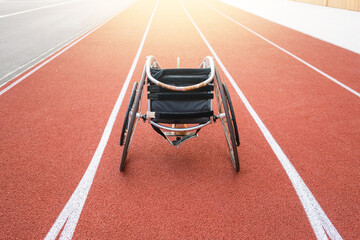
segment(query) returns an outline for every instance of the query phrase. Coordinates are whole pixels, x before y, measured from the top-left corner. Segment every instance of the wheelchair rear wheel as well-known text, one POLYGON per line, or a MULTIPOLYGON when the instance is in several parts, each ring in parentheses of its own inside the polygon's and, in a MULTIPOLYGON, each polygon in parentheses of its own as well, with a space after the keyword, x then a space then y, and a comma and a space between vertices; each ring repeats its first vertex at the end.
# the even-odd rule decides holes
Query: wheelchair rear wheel
POLYGON ((120 140, 120 146, 122 146, 124 145, 124 141, 128 131, 129 120, 129 116, 131 109, 132 109, 135 98, 136 90, 137 90, 138 82, 135 82, 132 90, 129 102, 126 113, 123 124, 120 140))
POLYGON ((233 107, 229 92, 228 93, 228 89, 224 81, 223 84, 225 96, 228 102, 229 106, 229 108, 231 116, 231 122, 232 120, 235 135, 236 145, 238 146, 240 145, 240 141, 239 136, 237 125, 236 118, 233 107))
POLYGON ((120 145, 124 144, 124 146, 120 167, 120 172, 124 171, 126 163, 126 159, 129 147, 139 118, 137 115, 141 110, 142 87, 141 82, 139 88, 137 88, 138 84, 139 83, 135 82, 131 95, 126 115, 124 121, 122 135, 121 133, 120 145))
MULTIPOLYGON (((222 124, 224 131, 225 136, 230 154, 231 160, 235 171, 238 172, 240 169, 238 154, 237 149, 237 143, 236 136, 234 128, 234 122, 231 117, 230 112, 231 111, 230 106, 231 101, 229 101, 230 97, 227 97, 225 91, 224 82, 222 84, 218 73, 216 69, 216 75, 215 92, 218 105, 218 108, 220 116, 220 120, 222 124)), ((232 109, 232 104, 231 107, 232 109)))

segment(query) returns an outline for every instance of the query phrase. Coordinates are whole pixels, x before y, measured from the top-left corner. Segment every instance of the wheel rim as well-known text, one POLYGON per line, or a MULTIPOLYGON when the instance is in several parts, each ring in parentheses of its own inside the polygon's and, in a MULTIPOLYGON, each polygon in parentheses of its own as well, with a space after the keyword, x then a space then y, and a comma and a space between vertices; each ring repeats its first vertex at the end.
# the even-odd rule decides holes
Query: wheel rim
POLYGON ((120 171, 123 171, 125 167, 126 163, 126 159, 127 155, 133 136, 135 130, 139 119, 136 115, 141 112, 142 88, 141 82, 140 85, 139 89, 135 91, 135 100, 133 105, 129 111, 129 115, 126 132, 124 130, 125 142, 122 157, 120 167, 120 171))
POLYGON ((228 123, 227 118, 231 119, 227 110, 226 112, 224 109, 225 104, 226 104, 227 108, 229 105, 227 104, 229 104, 225 96, 224 97, 226 103, 223 102, 222 98, 220 97, 221 93, 220 89, 220 85, 216 82, 215 92, 216 98, 218 103, 219 113, 224 113, 228 116, 225 118, 220 118, 224 131, 226 140, 228 147, 232 163, 233 166, 235 171, 239 171, 239 164, 237 152, 236 147, 236 143, 235 136, 233 136, 230 132, 230 126, 233 127, 232 122, 228 123))
POLYGON ((136 93, 136 89, 138 84, 139 83, 135 82, 132 90, 128 106, 126 114, 124 120, 121 134, 120 141, 120 146, 123 146, 124 144, 124 140, 126 139, 127 131, 128 133, 129 119, 130 111, 132 110, 134 102, 135 95, 136 93))
POLYGON ((236 145, 239 146, 240 144, 240 140, 237 125, 236 118, 234 110, 230 96, 228 89, 224 81, 223 83, 224 91, 228 102, 229 110, 230 108, 231 119, 233 126, 233 127, 235 134, 236 145))

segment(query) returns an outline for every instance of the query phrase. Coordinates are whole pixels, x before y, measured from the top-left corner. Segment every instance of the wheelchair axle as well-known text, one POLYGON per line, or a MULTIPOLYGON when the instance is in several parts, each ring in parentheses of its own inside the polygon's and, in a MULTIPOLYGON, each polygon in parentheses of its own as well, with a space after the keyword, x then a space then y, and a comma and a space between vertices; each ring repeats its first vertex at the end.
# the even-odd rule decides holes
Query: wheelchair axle
POLYGON ((217 119, 227 118, 226 117, 225 113, 220 113, 219 115, 215 115, 214 114, 213 119, 215 123, 217 119))

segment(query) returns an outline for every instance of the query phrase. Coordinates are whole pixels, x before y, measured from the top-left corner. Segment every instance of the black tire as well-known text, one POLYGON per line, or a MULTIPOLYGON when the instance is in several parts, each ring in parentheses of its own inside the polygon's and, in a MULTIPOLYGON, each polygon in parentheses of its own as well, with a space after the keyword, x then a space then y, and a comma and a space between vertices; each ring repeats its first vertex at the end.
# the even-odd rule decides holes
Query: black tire
POLYGON ((240 167, 238 155, 236 141, 236 137, 233 122, 231 119, 230 112, 229 102, 225 94, 224 86, 221 82, 217 69, 216 70, 216 81, 215 86, 216 84, 215 91, 216 97, 218 104, 219 112, 220 114, 225 113, 225 117, 220 117, 220 120, 222 124, 230 155, 232 164, 236 172, 240 171, 240 167))
POLYGON ((138 84, 139 83, 135 82, 132 90, 129 102, 126 113, 123 124, 120 140, 120 146, 123 146, 124 144, 125 136, 127 133, 129 122, 129 114, 133 106, 134 101, 135 97, 135 95, 138 84))
POLYGON ((235 113, 234 110, 231 99, 228 89, 224 81, 223 84, 225 95, 227 99, 229 106, 231 117, 235 134, 236 145, 239 146, 240 144, 240 140, 238 130, 236 119, 235 113))
POLYGON ((130 144, 135 130, 136 124, 139 118, 136 117, 136 114, 140 112, 141 99, 142 97, 143 82, 142 82, 137 90, 136 91, 137 84, 134 84, 135 92, 134 102, 130 108, 128 116, 127 127, 126 126, 127 131, 124 132, 124 137, 123 137, 125 141, 124 143, 124 147, 120 165, 120 171, 123 172, 125 168, 126 163, 126 159, 130 144))

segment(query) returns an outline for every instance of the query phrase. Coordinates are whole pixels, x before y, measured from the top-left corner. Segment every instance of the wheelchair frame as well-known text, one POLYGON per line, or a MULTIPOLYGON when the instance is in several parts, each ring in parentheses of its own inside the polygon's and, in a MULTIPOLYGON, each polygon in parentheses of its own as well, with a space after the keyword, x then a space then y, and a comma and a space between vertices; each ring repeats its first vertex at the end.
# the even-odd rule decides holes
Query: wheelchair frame
MULTIPOLYGON (((208 78, 200 83, 188 86, 176 86, 164 83, 154 78, 151 73, 151 68, 161 69, 160 65, 156 60, 154 56, 148 56, 141 77, 140 83, 135 82, 131 94, 122 129, 120 140, 120 145, 124 147, 120 167, 120 171, 124 171, 126 163, 127 154, 137 123, 140 118, 150 123, 156 132, 163 136, 171 144, 176 146, 189 139, 197 136, 198 131, 203 127, 211 123, 215 122, 219 119, 222 124, 232 163, 235 171, 238 172, 240 168, 238 154, 236 147, 240 145, 239 137, 235 115, 230 96, 225 83, 221 81, 219 73, 212 57, 208 56, 204 58, 203 62, 201 63, 200 68, 210 68, 210 73, 208 78), (143 92, 143 88, 145 84, 146 79, 161 88, 176 92, 180 92, 189 91, 202 88, 213 82, 215 95, 218 106, 218 115, 213 114, 206 123, 199 123, 188 128, 186 124, 172 124, 172 126, 168 126, 152 121, 155 117, 155 112, 150 112, 150 99, 148 99, 148 108, 145 115, 141 115, 141 104, 143 92), (172 141, 170 137, 174 137, 177 139, 172 141)), ((211 111, 213 102, 211 99, 211 111)))

